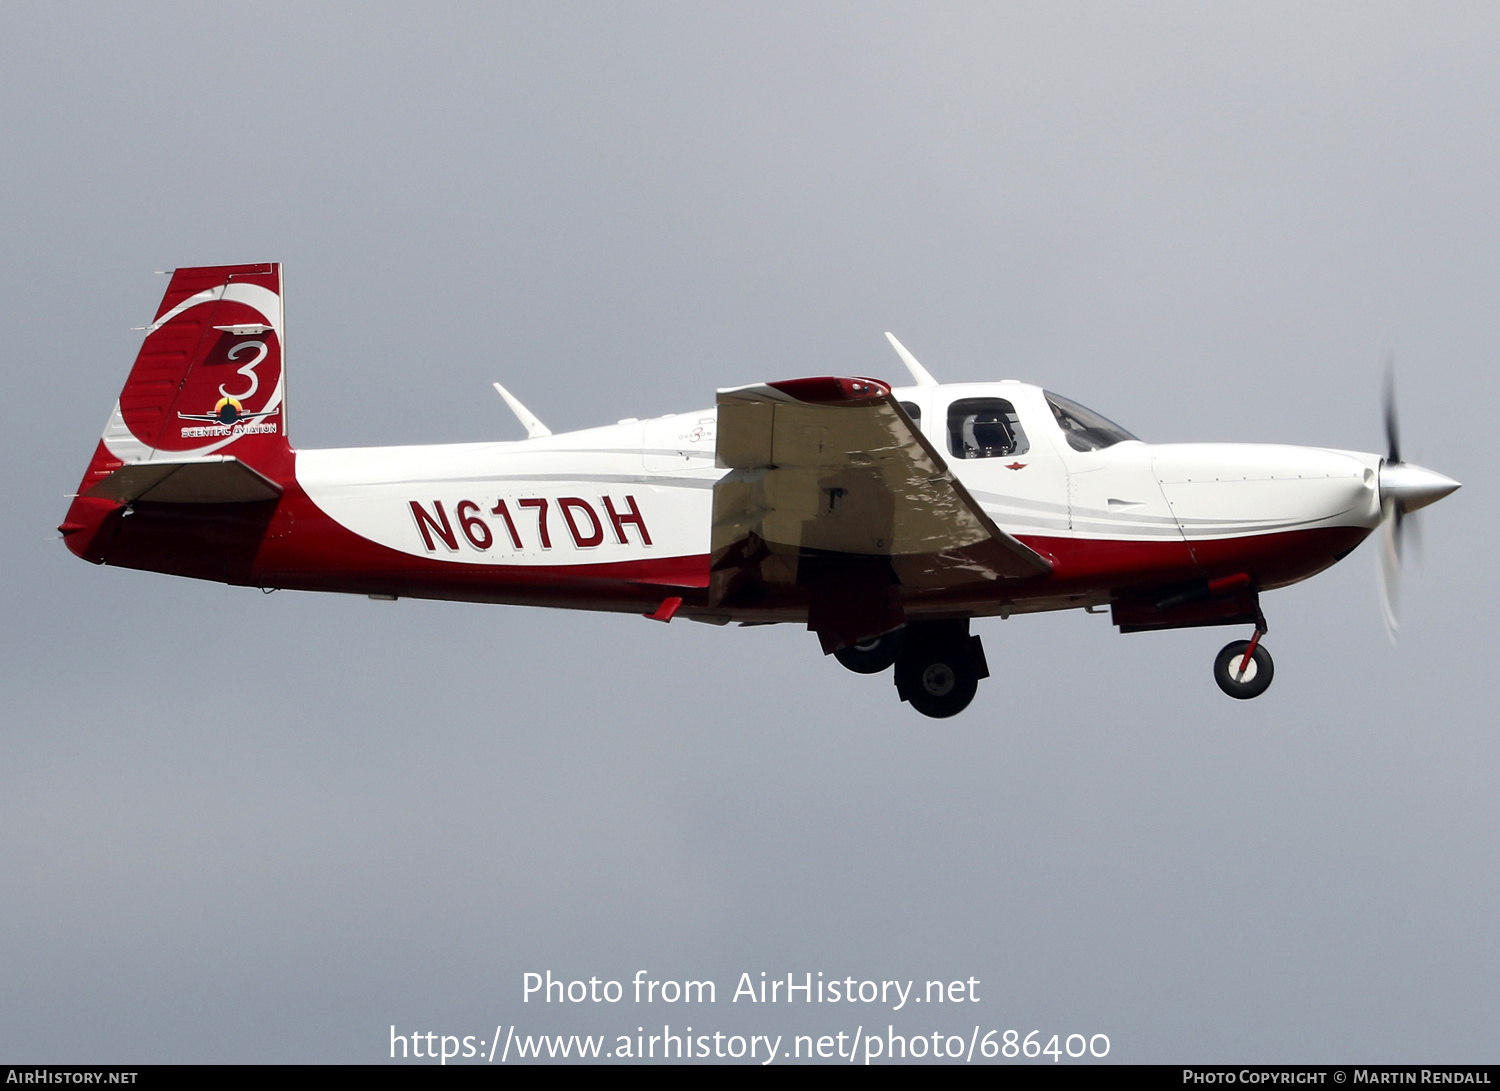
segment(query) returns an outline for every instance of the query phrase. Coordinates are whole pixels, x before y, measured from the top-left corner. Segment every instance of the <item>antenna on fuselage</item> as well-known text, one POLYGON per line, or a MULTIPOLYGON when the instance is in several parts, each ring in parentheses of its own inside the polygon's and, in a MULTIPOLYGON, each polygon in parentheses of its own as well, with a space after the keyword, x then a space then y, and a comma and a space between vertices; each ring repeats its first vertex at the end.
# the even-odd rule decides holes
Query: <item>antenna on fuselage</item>
POLYGON ((493 386, 526 429, 529 438, 551 436, 551 431, 541 421, 505 388, 498 382, 494 382, 493 386))
POLYGON ((886 331, 885 335, 913 377, 916 387, 930 387, 940 385, 934 378, 900 342, 892 333, 886 331))

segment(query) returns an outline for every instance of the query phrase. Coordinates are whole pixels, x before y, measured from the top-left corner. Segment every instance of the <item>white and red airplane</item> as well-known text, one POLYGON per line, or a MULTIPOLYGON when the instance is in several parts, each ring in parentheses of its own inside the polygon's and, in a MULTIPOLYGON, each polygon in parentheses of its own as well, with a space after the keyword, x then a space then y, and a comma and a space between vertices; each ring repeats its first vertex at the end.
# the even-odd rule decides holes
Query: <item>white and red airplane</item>
POLYGON ((1257 697, 1273 678, 1260 593, 1306 579, 1342 559, 1377 527, 1386 527, 1385 555, 1395 560, 1402 517, 1460 487, 1450 478, 1401 461, 1388 400, 1388 455, 1262 444, 1147 444, 1083 406, 1019 381, 940 385, 891 337, 915 384, 904 388, 863 377, 816 377, 719 390, 716 408, 554 435, 496 383, 529 432, 522 441, 295 451, 286 433, 281 267, 268 264, 177 269, 60 531, 74 554, 94 562, 250 586, 633 612, 664 622, 680 617, 717 624, 805 623, 846 668, 868 674, 893 666, 898 695, 927 716, 951 716, 967 707, 988 667, 970 618, 1106 606, 1123 633, 1231 623, 1254 626, 1254 634, 1219 651, 1214 677, 1230 697, 1257 697))

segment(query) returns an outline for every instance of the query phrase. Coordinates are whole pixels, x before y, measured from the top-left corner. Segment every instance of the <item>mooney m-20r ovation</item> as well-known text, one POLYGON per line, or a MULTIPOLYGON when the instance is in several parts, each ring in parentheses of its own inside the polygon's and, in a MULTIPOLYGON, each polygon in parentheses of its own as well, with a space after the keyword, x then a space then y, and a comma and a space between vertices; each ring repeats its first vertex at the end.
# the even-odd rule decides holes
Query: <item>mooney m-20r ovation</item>
POLYGON ((654 620, 805 624, 846 668, 867 674, 893 667, 898 695, 929 717, 962 711, 989 670, 971 618, 1055 610, 1107 608, 1123 633, 1211 625, 1254 626, 1250 639, 1231 642, 1216 657, 1215 679, 1230 697, 1256 697, 1272 680, 1260 594, 1308 578, 1343 558, 1377 527, 1394 559, 1404 516, 1458 488, 1457 481, 1401 461, 1388 402, 1388 455, 1263 444, 1147 444, 1084 406, 1020 381, 940 385, 891 337, 915 383, 898 388, 868 377, 808 377, 718 391, 715 408, 553 435, 503 388, 499 389, 529 433, 523 441, 296 451, 287 439, 281 267, 268 264, 176 269, 60 531, 74 554, 91 561, 239 585, 640 613, 654 620))

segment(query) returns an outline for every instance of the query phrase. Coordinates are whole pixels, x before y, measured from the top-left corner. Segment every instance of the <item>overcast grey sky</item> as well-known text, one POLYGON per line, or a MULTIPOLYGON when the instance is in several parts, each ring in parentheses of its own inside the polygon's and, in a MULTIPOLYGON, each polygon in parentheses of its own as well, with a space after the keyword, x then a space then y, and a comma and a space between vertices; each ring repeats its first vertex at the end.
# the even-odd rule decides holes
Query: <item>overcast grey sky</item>
POLYGON ((1500 963, 1493 623, 1496 523, 1490 447, 1500 351, 1500 10, 1481 4, 917 4, 7 5, 0 9, 0 360, 6 383, 0 426, 10 513, 0 528, 3 750, 0 766, 0 1061, 378 1061, 390 1029, 489 1036, 496 1024, 614 1035, 665 1021, 736 1033, 997 1028, 1109 1034, 1119 1061, 1494 1061, 1500 963), (1385 641, 1368 545, 1323 577, 1266 596, 1277 682, 1260 701, 1226 700, 1209 673, 1227 629, 1126 636, 1083 613, 980 622, 994 676, 957 721, 929 722, 897 703, 889 680, 845 673, 795 627, 744 630, 499 607, 274 594, 84 565, 47 536, 63 514, 165 283, 152 269, 266 260, 286 263, 290 436, 299 447, 520 437, 488 383, 500 379, 556 431, 710 405, 715 387, 829 371, 904 378, 881 333, 893 329, 940 380, 1022 377, 1081 400, 1150 440, 1268 440, 1380 450, 1379 361, 1395 350, 1407 456, 1464 481, 1465 489, 1429 512, 1398 648, 1385 641), (740 972, 981 979, 983 1002, 941 1014, 729 1005, 740 972), (626 979, 640 970, 719 983, 714 1011, 522 1005, 521 973, 626 979))

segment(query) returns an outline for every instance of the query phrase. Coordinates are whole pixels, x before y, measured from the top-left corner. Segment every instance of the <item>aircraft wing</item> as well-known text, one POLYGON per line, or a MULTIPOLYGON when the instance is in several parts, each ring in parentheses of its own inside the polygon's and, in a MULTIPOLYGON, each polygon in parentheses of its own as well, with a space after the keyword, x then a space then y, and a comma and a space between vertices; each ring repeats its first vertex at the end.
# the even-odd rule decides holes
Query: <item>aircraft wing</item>
POLYGON ((948 468, 941 455, 908 418, 884 382, 860 378, 811 378, 722 390, 718 394, 717 454, 720 466, 731 470, 715 487, 713 513, 714 598, 732 597, 750 569, 751 583, 808 584, 808 567, 827 574, 858 567, 883 567, 902 588, 940 590, 980 582, 1032 577, 1050 570, 1050 562, 997 527, 948 468))

